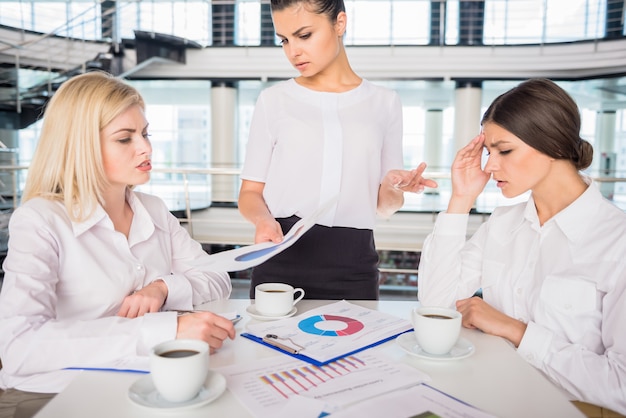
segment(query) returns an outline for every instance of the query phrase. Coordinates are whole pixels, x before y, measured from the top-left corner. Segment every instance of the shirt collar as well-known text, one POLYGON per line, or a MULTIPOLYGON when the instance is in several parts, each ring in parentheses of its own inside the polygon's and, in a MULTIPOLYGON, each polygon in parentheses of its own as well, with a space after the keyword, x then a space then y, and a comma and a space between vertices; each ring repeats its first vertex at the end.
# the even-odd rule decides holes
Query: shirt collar
MULTIPOLYGON (((578 242, 585 239, 587 226, 586 219, 593 219, 596 215, 598 205, 598 201, 603 198, 596 184, 588 176, 583 176, 583 180, 587 183, 588 187, 578 198, 548 221, 555 224, 567 238, 570 242, 578 242)), ((532 194, 527 203, 524 218, 528 221, 535 227, 539 228, 539 222, 532 194)))
POLYGON ((79 236, 93 227, 98 224, 103 223, 108 221, 110 225, 108 226, 112 229, 112 223, 108 217, 108 216, 100 204, 98 204, 94 211, 88 218, 83 221, 77 222, 72 220, 72 226, 74 234, 77 238, 79 236))
MULTIPOLYGON (((134 240, 140 241, 150 235, 155 227, 162 230, 167 230, 166 217, 152 217, 143 203, 132 190, 127 189, 126 194, 126 199, 134 213, 132 226, 130 235, 139 234, 134 240)), ((73 231, 75 236, 79 236, 90 229, 99 224, 106 228, 113 229, 113 224, 102 206, 98 204, 91 216, 82 222, 72 222, 73 231)))

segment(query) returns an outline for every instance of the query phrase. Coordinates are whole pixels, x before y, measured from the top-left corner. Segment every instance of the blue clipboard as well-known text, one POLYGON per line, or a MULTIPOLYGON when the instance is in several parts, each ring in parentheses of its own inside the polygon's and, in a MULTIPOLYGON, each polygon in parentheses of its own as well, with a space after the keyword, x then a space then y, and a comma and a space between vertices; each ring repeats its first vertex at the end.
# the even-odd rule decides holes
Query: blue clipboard
POLYGON ((241 336, 266 346, 297 359, 307 362, 316 366, 323 366, 330 363, 365 350, 379 345, 394 339, 398 336, 407 332, 412 332, 413 328, 400 332, 396 334, 365 346, 359 348, 323 362, 318 361, 303 354, 294 354, 278 347, 267 343, 260 337, 258 337, 249 333, 242 333, 241 336))

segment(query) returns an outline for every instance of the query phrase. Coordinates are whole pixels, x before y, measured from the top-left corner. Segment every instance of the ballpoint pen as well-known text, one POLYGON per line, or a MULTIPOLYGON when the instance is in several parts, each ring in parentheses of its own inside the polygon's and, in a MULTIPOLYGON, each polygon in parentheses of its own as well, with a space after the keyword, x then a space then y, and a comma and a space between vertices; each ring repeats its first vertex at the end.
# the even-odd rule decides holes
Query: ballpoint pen
MULTIPOLYGON (((304 347, 295 348, 284 344, 278 341, 279 337, 274 334, 266 334, 263 338, 263 342, 264 342, 292 354, 298 354, 304 347)), ((288 339, 292 344, 297 345, 289 339, 288 339)))
MULTIPOLYGON (((176 311, 178 315, 179 316, 191 313, 203 312, 207 312, 206 311, 196 310, 179 310, 177 311, 176 311)), ((235 317, 231 318, 231 320, 233 324, 237 324, 243 317, 241 315, 237 314, 235 317)))

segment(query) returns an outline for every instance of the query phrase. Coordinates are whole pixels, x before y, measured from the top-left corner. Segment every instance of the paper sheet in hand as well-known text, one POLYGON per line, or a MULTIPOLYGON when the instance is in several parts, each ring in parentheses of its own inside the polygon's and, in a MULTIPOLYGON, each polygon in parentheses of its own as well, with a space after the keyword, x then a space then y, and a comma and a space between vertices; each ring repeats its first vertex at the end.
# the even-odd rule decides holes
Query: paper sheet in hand
POLYGON ((337 203, 338 197, 334 197, 322 205, 309 217, 300 219, 284 236, 283 240, 279 243, 265 242, 216 253, 211 255, 209 267, 216 271, 223 271, 232 272, 245 270, 260 264, 291 246, 320 219, 323 214, 325 213, 337 203))
POLYGON ((295 348, 301 348, 298 354, 293 354, 279 350, 292 356, 316 365, 322 365, 379 344, 412 329, 412 324, 408 320, 357 305, 344 300, 325 305, 291 318, 270 322, 248 324, 247 332, 240 335, 263 344, 262 338, 267 334, 274 334, 283 345, 295 348))

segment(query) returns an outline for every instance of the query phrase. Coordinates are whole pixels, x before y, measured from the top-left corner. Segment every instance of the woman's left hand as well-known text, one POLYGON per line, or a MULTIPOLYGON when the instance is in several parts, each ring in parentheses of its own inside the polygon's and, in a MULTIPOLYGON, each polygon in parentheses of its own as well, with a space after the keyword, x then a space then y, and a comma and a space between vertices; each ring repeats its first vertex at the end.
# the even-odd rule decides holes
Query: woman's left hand
POLYGON ((163 280, 156 280, 145 287, 124 298, 121 306, 117 314, 117 316, 129 318, 134 318, 142 316, 147 313, 158 312, 163 305, 167 297, 168 291, 167 286, 163 280))
POLYGON ((422 162, 418 167, 412 170, 390 170, 386 175, 382 183, 390 185, 393 188, 405 192, 421 193, 426 187, 435 188, 438 186, 436 182, 430 179, 426 179, 422 176, 426 168, 426 163, 422 162))
POLYGON ((520 321, 510 317, 494 308, 479 297, 470 297, 472 298, 457 300, 456 305, 457 311, 462 314, 462 323, 464 327, 469 328, 478 329, 488 334, 504 337, 518 347, 526 330, 527 325, 520 321))

